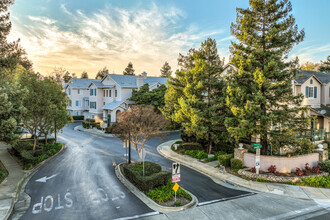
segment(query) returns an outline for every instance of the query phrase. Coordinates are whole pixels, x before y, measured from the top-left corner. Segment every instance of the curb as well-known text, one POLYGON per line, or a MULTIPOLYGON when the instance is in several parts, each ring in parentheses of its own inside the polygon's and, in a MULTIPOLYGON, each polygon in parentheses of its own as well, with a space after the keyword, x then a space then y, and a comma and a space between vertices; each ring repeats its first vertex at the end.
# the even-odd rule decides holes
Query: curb
POLYGON ((115 172, 118 179, 136 196, 149 207, 154 210, 163 213, 167 213, 177 211, 181 211, 192 207, 196 207, 198 203, 198 201, 196 197, 192 194, 189 191, 185 190, 187 192, 191 195, 192 199, 193 200, 189 203, 183 206, 179 207, 168 207, 162 206, 158 204, 148 197, 136 187, 129 181, 125 178, 121 171, 120 166, 125 163, 120 163, 122 164, 118 164, 115 168, 115 172))
MULTIPOLYGON (((25 188, 27 183, 34 174, 42 167, 51 160, 62 154, 66 148, 66 145, 63 145, 60 151, 43 161, 32 169, 33 170, 28 170, 22 178, 19 183, 15 193, 15 196, 12 201, 11 206, 6 216, 5 215, 5 220, 9 219, 13 213, 13 210, 15 205, 18 201, 19 196, 22 192, 22 188, 24 194, 25 188)), ((27 207, 26 210, 30 205, 30 201, 31 199, 29 195, 27 194, 26 194, 28 197, 29 198, 27 202, 24 207, 28 206, 27 207)))
POLYGON ((81 127, 83 126, 79 125, 75 127, 74 126, 74 130, 83 132, 95 135, 98 135, 104 137, 116 137, 116 136, 112 134, 108 134, 96 132, 95 133, 93 132, 88 131, 91 129, 86 129, 81 127))

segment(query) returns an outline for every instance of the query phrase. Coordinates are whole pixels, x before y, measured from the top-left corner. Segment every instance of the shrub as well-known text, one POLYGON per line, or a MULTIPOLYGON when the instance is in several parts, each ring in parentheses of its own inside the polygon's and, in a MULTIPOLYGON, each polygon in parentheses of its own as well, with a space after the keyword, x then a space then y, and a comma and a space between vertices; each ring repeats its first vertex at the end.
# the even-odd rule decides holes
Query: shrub
POLYGON ((38 164, 44 160, 48 158, 49 157, 45 154, 44 154, 42 155, 41 155, 35 158, 35 163, 38 164))
POLYGON ((312 153, 316 146, 308 139, 304 138, 305 139, 298 140, 296 144, 296 149, 294 153, 298 155, 300 155, 312 153))
POLYGON ((236 170, 241 169, 243 168, 243 164, 241 160, 233 158, 230 160, 231 168, 234 169, 238 169, 236 170))
POLYGON ((226 154, 224 155, 219 155, 218 157, 219 165, 226 166, 224 167, 229 167, 230 165, 230 160, 233 158, 233 154, 226 154))
POLYGON ((84 120, 84 116, 82 115, 78 116, 72 116, 73 118, 73 120, 84 120))
POLYGON ((319 174, 319 172, 321 168, 321 166, 319 165, 315 166, 313 166, 312 171, 314 173, 319 174))
POLYGON ((91 125, 89 121, 87 121, 87 118, 84 122, 83 120, 82 123, 83 128, 89 129, 91 125))
MULTIPOLYGON (((144 162, 145 174, 147 176, 152 175, 152 174, 161 172, 161 166, 153 162, 147 161, 144 162)), ((126 170, 127 169, 133 170, 131 171, 137 172, 141 175, 143 175, 143 164, 137 163, 132 163, 125 166, 126 170)))
POLYGON ((280 176, 280 172, 279 171, 275 171, 275 175, 278 176, 280 176))
POLYGON ((219 151, 215 153, 214 156, 215 157, 207 158, 207 161, 213 161, 217 160, 219 155, 224 155, 228 153, 221 151, 219 151))
MULTIPOLYGON (((174 183, 171 183, 169 180, 166 185, 160 186, 153 189, 146 193, 146 195, 155 201, 155 202, 162 203, 166 202, 174 198, 175 194, 174 190, 172 189, 174 185, 174 183)), ((186 198, 190 200, 192 199, 190 195, 180 187, 179 188, 177 192, 177 196, 180 197, 186 198)))
POLYGON ((320 165, 322 171, 324 171, 330 173, 330 160, 326 160, 328 161, 318 162, 318 165, 320 165))
POLYGON ((35 159, 31 153, 29 152, 31 151, 23 150, 20 152, 20 154, 23 159, 24 164, 29 163, 34 163, 34 159, 35 159))
POLYGON ((205 151, 195 150, 186 150, 185 153, 187 155, 189 155, 194 158, 200 159, 204 159, 208 157, 207 153, 203 152, 205 151))
POLYGON ((296 168, 296 174, 297 176, 301 176, 305 173, 299 168, 296 168))
POLYGON ((314 177, 304 178, 297 184, 302 185, 315 187, 319 187, 330 188, 330 176, 325 177, 321 176, 317 177, 314 177))
POLYGON ((250 167, 250 171, 253 173, 256 173, 256 169, 257 168, 253 167, 251 169, 250 167))
POLYGON ((0 180, 3 178, 4 174, 1 170, 0 173, 0 180))
POLYGON ((27 170, 33 169, 31 168, 33 167, 32 163, 28 163, 24 165, 24 169, 27 170))
POLYGON ((268 172, 273 173, 277 172, 276 171, 276 165, 272 165, 268 168, 268 172))
POLYGON ((203 149, 201 145, 202 144, 196 143, 184 143, 180 145, 181 148, 185 150, 198 150, 202 151, 203 149))
POLYGON ((263 178, 258 178, 257 177, 256 182, 271 182, 263 178))

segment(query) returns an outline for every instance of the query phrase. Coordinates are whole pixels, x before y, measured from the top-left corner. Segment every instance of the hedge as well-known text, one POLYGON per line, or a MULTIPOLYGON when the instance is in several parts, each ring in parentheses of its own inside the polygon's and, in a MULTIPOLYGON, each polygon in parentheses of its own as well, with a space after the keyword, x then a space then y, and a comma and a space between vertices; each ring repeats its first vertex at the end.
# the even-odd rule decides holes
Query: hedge
POLYGON ((219 165, 226 166, 224 167, 229 167, 230 165, 230 160, 233 158, 233 154, 226 154, 224 155, 219 155, 218 157, 219 165))
POLYGON ((203 150, 203 146, 202 148, 201 144, 197 143, 184 143, 180 145, 181 148, 185 150, 203 150))
POLYGON ((184 153, 187 155, 189 155, 194 158, 199 159, 204 159, 208 158, 208 154, 203 151, 199 150, 186 150, 184 153))
POLYGON ((330 173, 330 160, 326 160, 328 161, 318 162, 318 166, 319 164, 321 166, 321 170, 326 172, 330 173))
POLYGON ((142 164, 138 164, 136 163, 124 166, 123 165, 124 175, 141 190, 145 192, 147 192, 152 189, 158 186, 165 185, 171 178, 171 173, 165 171, 157 172, 161 170, 161 167, 157 164, 150 162, 145 162, 145 165, 148 164, 145 168, 145 176, 142 176, 141 168, 142 164))
POLYGON ((84 116, 82 115, 78 115, 80 116, 72 116, 73 118, 73 120, 84 120, 84 116))
POLYGON ((231 168, 234 169, 241 169, 243 168, 243 164, 241 160, 233 158, 230 160, 230 162, 231 168))

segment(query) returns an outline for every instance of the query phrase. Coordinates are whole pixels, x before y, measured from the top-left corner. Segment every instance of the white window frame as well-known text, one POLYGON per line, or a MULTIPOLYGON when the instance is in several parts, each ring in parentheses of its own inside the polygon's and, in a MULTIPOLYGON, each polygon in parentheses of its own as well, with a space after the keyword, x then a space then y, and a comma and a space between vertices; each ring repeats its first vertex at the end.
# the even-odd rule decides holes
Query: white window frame
POLYGON ((82 107, 82 101, 80 100, 76 100, 76 104, 75 102, 76 106, 77 107, 82 107))
POLYGON ((314 87, 308 87, 308 98, 314 98, 314 87))
POLYGON ((77 94, 82 94, 82 93, 81 89, 78 89, 77 92, 77 94))

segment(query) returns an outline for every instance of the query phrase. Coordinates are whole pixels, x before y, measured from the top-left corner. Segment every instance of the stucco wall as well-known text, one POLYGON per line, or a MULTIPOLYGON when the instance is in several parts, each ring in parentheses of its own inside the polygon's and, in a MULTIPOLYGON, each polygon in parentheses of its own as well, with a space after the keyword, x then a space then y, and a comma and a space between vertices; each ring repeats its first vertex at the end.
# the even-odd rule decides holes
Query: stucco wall
MULTIPOLYGON (((260 170, 264 171, 268 171, 267 169, 272 165, 276 165, 277 169, 277 171, 284 173, 295 172, 296 168, 304 168, 306 163, 310 163, 309 164, 311 167, 317 165, 317 164, 319 160, 319 154, 317 153, 311 153, 311 154, 289 157, 268 156, 262 155, 260 157, 260 170)), ((244 166, 249 167, 254 167, 255 165, 255 154, 249 153, 245 153, 244 156, 244 166)))
POLYGON ((306 82, 302 84, 301 88, 301 92, 304 96, 304 98, 302 104, 303 105, 310 105, 310 106, 315 108, 319 108, 321 104, 321 85, 318 80, 314 77, 313 76, 306 80, 306 82), (307 85, 309 87, 313 87, 313 94, 314 92, 314 87, 317 87, 317 98, 312 97, 306 98, 306 89, 307 85), (310 82, 312 79, 312 85, 310 82))

